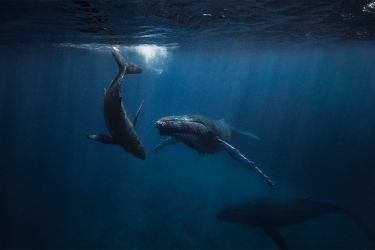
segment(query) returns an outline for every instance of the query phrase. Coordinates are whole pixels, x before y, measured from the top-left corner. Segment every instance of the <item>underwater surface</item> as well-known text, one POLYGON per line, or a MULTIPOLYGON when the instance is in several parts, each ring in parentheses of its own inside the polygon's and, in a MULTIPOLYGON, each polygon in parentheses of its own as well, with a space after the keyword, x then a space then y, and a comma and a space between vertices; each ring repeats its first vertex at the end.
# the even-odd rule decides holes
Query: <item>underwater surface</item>
POLYGON ((263 227, 248 222, 251 212, 248 208, 238 222, 230 223, 218 215, 226 208, 261 199, 320 201, 342 208, 340 213, 326 214, 295 224, 291 218, 319 212, 316 207, 295 206, 288 215, 275 207, 259 209, 268 218, 284 217, 288 223, 277 228, 287 243, 287 249, 375 249, 375 166, 375 2, 369 1, 172 1, 34 0, 0 1, 0 150, 0 249, 281 249, 263 227), (233 136, 231 143, 275 182, 274 190, 253 171, 245 167, 224 150, 210 154, 199 153, 181 142, 156 152, 153 148, 166 137, 160 135, 154 123, 163 116, 201 114, 216 120, 223 119, 234 128, 256 134, 260 141, 241 135, 233 136), (87 139, 89 133, 109 134, 103 116, 103 91, 117 74, 118 68, 111 54, 112 45, 117 47, 128 62, 136 64, 145 70, 140 74, 126 74, 121 87, 122 100, 130 121, 134 117, 140 104, 144 100, 135 129, 145 148, 146 160, 138 159, 118 146, 101 144, 87 139))

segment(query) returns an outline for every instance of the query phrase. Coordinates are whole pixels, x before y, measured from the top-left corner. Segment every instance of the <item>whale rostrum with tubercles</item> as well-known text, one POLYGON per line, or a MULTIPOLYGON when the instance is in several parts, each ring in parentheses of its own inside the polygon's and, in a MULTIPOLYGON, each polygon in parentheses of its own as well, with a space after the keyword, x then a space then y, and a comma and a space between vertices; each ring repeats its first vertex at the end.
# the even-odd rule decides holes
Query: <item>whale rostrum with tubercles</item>
POLYGON ((119 68, 119 70, 115 77, 110 84, 108 88, 104 90, 104 117, 105 123, 110 135, 100 135, 94 134, 88 135, 89 139, 106 144, 111 144, 121 146, 126 151, 138 158, 144 160, 146 156, 144 148, 135 130, 135 128, 139 114, 141 110, 143 102, 140 106, 132 122, 128 117, 122 101, 121 90, 121 82, 126 74, 138 74, 144 72, 141 68, 135 65, 127 63, 116 47, 112 47, 112 54, 119 68))

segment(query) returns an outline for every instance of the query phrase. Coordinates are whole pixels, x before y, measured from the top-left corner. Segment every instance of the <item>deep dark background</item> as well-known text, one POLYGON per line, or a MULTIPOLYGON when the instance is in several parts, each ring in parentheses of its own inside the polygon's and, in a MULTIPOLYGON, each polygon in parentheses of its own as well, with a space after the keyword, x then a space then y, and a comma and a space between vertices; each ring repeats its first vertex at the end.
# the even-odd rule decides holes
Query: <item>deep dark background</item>
MULTIPOLYGON (((46 48, 25 46, 3 49, 1 61, 2 76, 1 93, 1 182, 2 206, 1 241, 4 248, 110 248, 183 249, 202 248, 207 249, 270 248, 273 244, 257 230, 245 230, 238 226, 225 224, 216 220, 216 212, 226 204, 266 196, 293 195, 329 201, 353 210, 372 227, 374 220, 374 135, 375 115, 374 110, 375 94, 373 69, 375 52, 372 48, 356 48, 277 50, 238 50, 213 51, 174 49, 163 60, 162 73, 158 74, 138 55, 124 52, 134 61, 145 66, 144 74, 126 76, 123 87, 124 101, 131 117, 144 97, 145 102, 137 130, 147 149, 147 161, 139 161, 119 148, 91 142, 84 137, 88 133, 105 131, 102 115, 103 89, 116 73, 116 65, 109 53, 56 47, 46 48), (199 155, 182 144, 154 153, 151 148, 160 141, 153 122, 163 115, 197 113, 225 119, 234 126, 257 133, 263 139, 259 142, 239 138, 234 143, 268 173, 278 185, 274 192, 259 178, 223 153, 212 155, 199 155)), ((333 216, 304 225, 286 234, 288 241, 300 248, 312 249, 321 248, 339 249, 372 246, 355 225, 345 218, 333 216)))
MULTIPOLYGON (((297 196, 308 197, 333 203, 353 211, 375 232, 375 97, 375 48, 372 41, 371 26, 363 26, 370 35, 363 39, 358 36, 344 38, 345 31, 356 33, 360 23, 341 29, 336 26, 326 26, 339 31, 340 35, 328 32, 314 38, 298 39, 261 35, 238 36, 209 29, 219 23, 201 22, 206 25, 201 30, 192 24, 183 27, 173 15, 164 18, 160 25, 169 29, 172 22, 176 24, 163 39, 153 41, 168 52, 147 60, 130 45, 153 42, 151 38, 134 40, 134 34, 145 34, 136 29, 130 29, 128 34, 114 28, 109 32, 79 35, 79 29, 63 28, 55 23, 46 24, 24 11, 26 19, 10 22, 16 11, 9 2, 2 11, 10 14, 3 18, 0 69, 0 249, 255 249, 272 249, 275 245, 258 228, 227 224, 216 219, 217 212, 227 205, 261 197, 297 196), (155 153, 152 149, 161 139, 153 123, 163 115, 202 114, 226 121, 236 127, 256 133, 262 140, 258 142, 236 137, 233 144, 253 160, 275 181, 277 188, 273 191, 258 177, 225 154, 200 155, 183 145, 177 145, 155 153), (137 63, 145 69, 144 74, 125 76, 122 90, 128 115, 132 117, 141 101, 145 99, 144 108, 139 118, 137 130, 147 150, 147 161, 139 161, 118 147, 95 143, 86 139, 87 133, 105 133, 103 114, 103 90, 116 73, 117 67, 108 49, 100 42, 120 31, 121 51, 129 61, 137 63), (46 32, 44 36, 30 28, 27 34, 11 27, 26 27, 30 24, 46 32), (212 34, 207 39, 199 40, 199 34, 212 34), (178 30, 193 37, 179 36, 178 30)), ((375 249, 374 244, 347 218, 335 215, 322 217, 301 225, 288 227, 282 230, 291 249, 375 249)), ((372 20, 371 12, 362 12, 363 2, 357 1, 357 5, 341 5, 343 9, 366 15, 359 20, 372 20)), ((44 1, 35 1, 36 6, 45 6, 37 13, 54 13, 44 1)), ((112 8, 117 14, 123 5, 119 4, 100 10, 109 14, 112 8)), ((156 5, 148 10, 162 9, 166 14, 171 7, 156 5)), ((110 27, 125 27, 115 25, 121 16, 116 15, 110 27)), ((236 24, 241 25, 252 21, 246 19, 236 24)), ((132 19, 138 26, 143 19, 132 19)), ((231 31, 230 26, 223 26, 223 31, 231 31)), ((105 1, 93 1, 105 7, 105 1)), ((302 35, 289 29, 289 34, 302 35)), ((307 6, 297 5, 307 12, 307 6)), ((238 6, 230 11, 236 13, 238 6)), ((71 3, 70 10, 77 4, 71 3)))

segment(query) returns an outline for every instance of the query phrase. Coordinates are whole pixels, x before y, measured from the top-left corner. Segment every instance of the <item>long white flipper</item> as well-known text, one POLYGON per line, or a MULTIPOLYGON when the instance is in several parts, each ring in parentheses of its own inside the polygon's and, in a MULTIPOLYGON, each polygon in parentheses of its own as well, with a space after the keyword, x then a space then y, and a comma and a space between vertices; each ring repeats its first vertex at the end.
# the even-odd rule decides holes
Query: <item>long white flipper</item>
POLYGON ((267 182, 273 189, 275 186, 274 182, 265 174, 263 172, 255 163, 247 158, 237 149, 228 143, 223 140, 219 139, 218 140, 222 145, 225 150, 234 158, 239 161, 244 165, 249 168, 253 170, 267 182))

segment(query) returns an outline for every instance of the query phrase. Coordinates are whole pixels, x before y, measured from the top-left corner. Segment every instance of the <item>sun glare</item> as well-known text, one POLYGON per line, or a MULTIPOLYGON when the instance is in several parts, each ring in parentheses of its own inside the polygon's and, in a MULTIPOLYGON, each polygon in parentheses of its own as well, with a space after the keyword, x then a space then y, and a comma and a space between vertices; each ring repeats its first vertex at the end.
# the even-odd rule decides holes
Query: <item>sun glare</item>
MULTIPOLYGON (((165 61, 169 55, 169 50, 175 48, 176 46, 172 47, 162 46, 154 44, 141 44, 139 45, 126 45, 128 46, 120 45, 115 46, 121 50, 119 51, 134 53, 140 56, 145 62, 146 66, 158 74, 161 74, 163 71, 163 65, 165 61)), ((62 43, 57 45, 61 47, 66 47, 91 50, 102 52, 106 52, 110 51, 111 46, 104 44, 78 44, 66 43, 62 43)))
POLYGON ((145 45, 138 45, 134 47, 135 51, 139 54, 143 56, 145 61, 147 64, 151 62, 156 59, 162 59, 167 57, 168 56, 168 52, 166 47, 162 46, 154 45, 143 44, 145 45))

